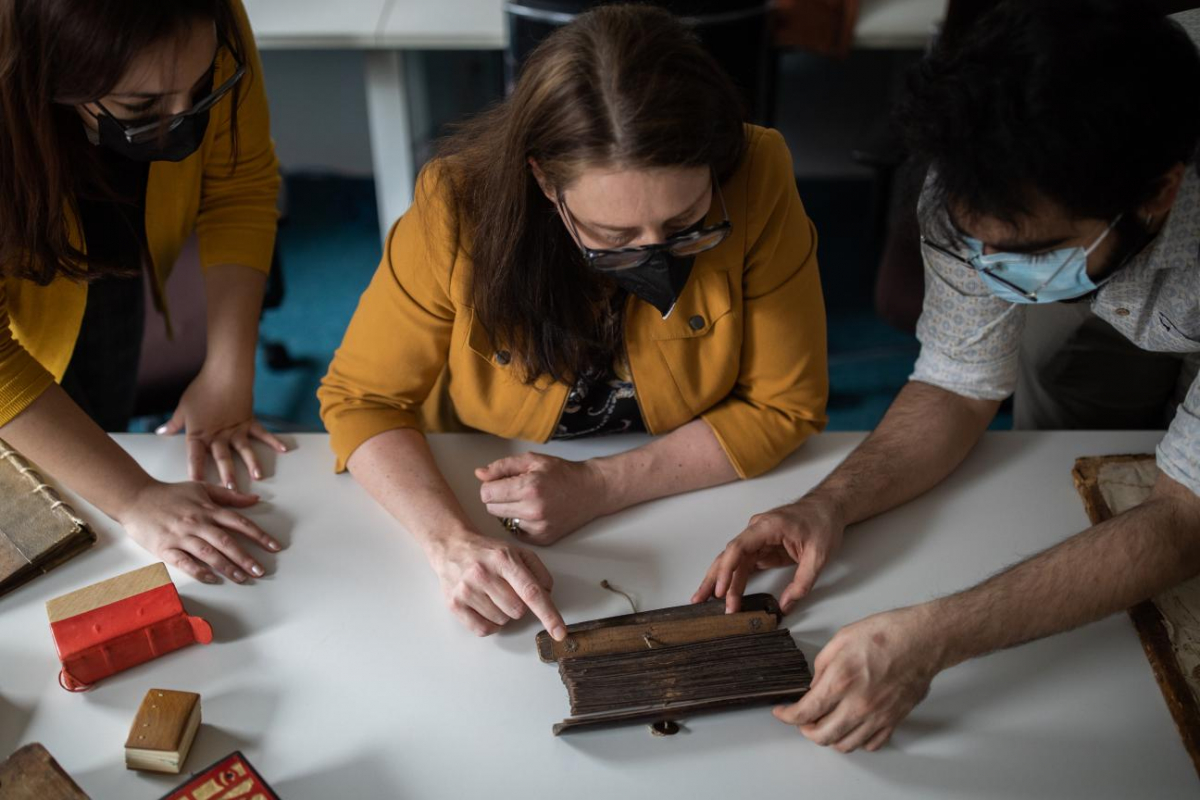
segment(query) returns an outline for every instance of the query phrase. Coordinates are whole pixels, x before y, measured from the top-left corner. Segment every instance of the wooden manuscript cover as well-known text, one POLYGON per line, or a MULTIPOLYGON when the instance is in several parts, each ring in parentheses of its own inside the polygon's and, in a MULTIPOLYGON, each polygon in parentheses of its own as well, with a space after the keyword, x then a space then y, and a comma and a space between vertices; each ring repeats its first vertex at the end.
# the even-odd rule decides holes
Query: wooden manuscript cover
POLYGON ((556 662, 570 701, 571 716, 552 727, 555 735, 586 728, 643 722, 662 724, 697 714, 756 704, 794 702, 808 690, 812 676, 806 660, 786 627, 779 627, 783 615, 774 597, 764 594, 746 595, 740 614, 726 614, 724 599, 571 624, 564 642, 554 642, 544 630, 536 639, 542 661, 556 662))
MULTIPOLYGON (((1179 585, 1129 609, 1130 616, 1137 630, 1154 675, 1196 769, 1200 774, 1200 576, 1179 585)), ((1097 524, 1126 511, 1144 501, 1150 495, 1157 473, 1154 455, 1117 455, 1113 456, 1078 458, 1073 471, 1074 482, 1093 524, 1097 524)))
POLYGON ((66 504, 21 455, 0 439, 0 596, 10 591, 55 567, 88 548, 97 540, 95 534, 70 505, 66 504))

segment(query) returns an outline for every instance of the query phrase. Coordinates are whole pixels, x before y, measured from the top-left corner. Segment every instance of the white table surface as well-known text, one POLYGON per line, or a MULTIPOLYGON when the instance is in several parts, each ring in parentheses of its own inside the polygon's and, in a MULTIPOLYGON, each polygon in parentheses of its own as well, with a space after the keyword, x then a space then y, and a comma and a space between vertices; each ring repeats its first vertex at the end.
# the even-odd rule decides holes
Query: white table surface
MULTIPOLYGON (((654 739, 643 725, 553 737, 550 726, 568 713, 567 695, 554 667, 540 662, 534 651, 535 620, 523 620, 493 638, 479 639, 462 629, 443 607, 436 580, 413 542, 346 476, 334 477, 324 435, 298 435, 298 450, 278 459, 261 488, 266 502, 249 513, 288 545, 280 555, 264 558, 269 575, 252 586, 207 586, 175 573, 186 608, 212 622, 216 641, 164 656, 75 695, 61 690, 43 603, 54 596, 150 562, 151 558, 85 505, 101 532, 96 548, 0 600, 0 755, 28 742, 42 741, 93 798, 156 798, 176 781, 124 770, 122 745, 142 695, 152 686, 201 692, 204 722, 187 765, 193 771, 240 747, 284 798, 655 797, 1195 797, 1199 785, 1127 616, 1120 614, 1070 633, 977 660, 945 673, 883 751, 846 756, 813 745, 759 707, 694 718, 678 736, 654 739)), ((957 473, 927 496, 850 532, 845 546, 805 605, 787 619, 794 636, 810 660, 838 627, 870 613, 965 587, 1018 558, 1062 539, 1087 525, 1069 473, 1077 455, 1148 451, 1159 437, 1153 433, 990 434, 957 473)), ((652 503, 599 522, 539 553, 557 578, 554 596, 569 622, 627 612, 625 601, 597 586, 604 578, 632 592, 644 609, 686 602, 715 553, 753 513, 793 497, 825 475, 862 436, 831 433, 812 440, 778 470, 761 479, 652 503)), ((459 496, 488 533, 501 533, 478 503, 472 468, 524 446, 481 436, 432 436, 433 450, 459 496)), ((183 440, 125 436, 119 439, 154 475, 177 480, 184 472, 183 440)), ((627 447, 640 440, 627 438, 546 447, 548 451, 574 459, 627 447)), ((787 577, 779 571, 754 579, 749 590, 779 592, 787 577)))

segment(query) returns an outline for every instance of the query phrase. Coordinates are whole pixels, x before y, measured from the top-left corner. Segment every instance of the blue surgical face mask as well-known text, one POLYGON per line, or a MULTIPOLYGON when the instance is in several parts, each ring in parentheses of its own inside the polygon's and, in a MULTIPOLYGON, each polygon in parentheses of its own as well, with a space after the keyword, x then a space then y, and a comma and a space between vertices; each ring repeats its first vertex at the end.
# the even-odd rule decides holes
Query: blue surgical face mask
POLYGON ((983 243, 978 239, 963 237, 969 253, 966 260, 976 269, 993 295, 1012 303, 1027 304, 1044 304, 1080 298, 1100 288, 1087 274, 1087 258, 1109 234, 1120 219, 1119 215, 1092 244, 1085 248, 1079 247, 1064 248, 1036 254, 995 253, 987 255, 983 254, 983 243))

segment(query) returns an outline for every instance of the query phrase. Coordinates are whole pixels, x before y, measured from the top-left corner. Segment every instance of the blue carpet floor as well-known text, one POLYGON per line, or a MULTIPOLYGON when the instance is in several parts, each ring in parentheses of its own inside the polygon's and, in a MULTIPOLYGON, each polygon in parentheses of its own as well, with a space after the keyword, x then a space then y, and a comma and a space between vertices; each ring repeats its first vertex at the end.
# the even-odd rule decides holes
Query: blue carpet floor
MULTIPOLYGON (((289 214, 279 233, 286 289, 282 305, 265 313, 260 331, 264 342, 283 344, 295 362, 287 369, 271 370, 260 352, 255 392, 257 413, 278 428, 299 431, 321 429, 315 392, 362 293, 379 263, 381 250, 377 226, 373 185, 371 180, 292 175, 287 181, 289 214)), ((800 192, 820 234, 819 258, 828 309, 831 389, 829 430, 867 430, 875 426, 910 372, 919 348, 914 337, 892 329, 874 315, 871 303, 874 268, 873 245, 862 231, 869 213, 870 187, 866 181, 802 181, 800 192)), ((1000 417, 993 427, 1009 427, 1008 417, 1000 417)))

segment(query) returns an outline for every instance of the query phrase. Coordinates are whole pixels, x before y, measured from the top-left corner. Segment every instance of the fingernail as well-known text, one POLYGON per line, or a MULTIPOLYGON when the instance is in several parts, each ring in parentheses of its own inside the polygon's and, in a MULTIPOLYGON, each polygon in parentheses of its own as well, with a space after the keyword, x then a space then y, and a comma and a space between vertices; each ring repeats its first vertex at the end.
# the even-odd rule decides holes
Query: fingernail
POLYGON ((213 584, 219 583, 217 577, 210 573, 206 573, 201 575, 201 580, 206 583, 213 584))
POLYGON ((232 491, 236 491, 236 487, 234 483, 232 482, 227 482, 226 484, 226 488, 232 491))
POLYGON ((247 578, 245 574, 239 570, 235 570, 232 574, 232 577, 237 581, 243 581, 247 578))
POLYGON ((566 629, 562 626, 557 626, 552 630, 551 634, 554 639, 558 641, 561 641, 566 638, 567 633, 566 629))
POLYGON ((163 435, 167 432, 168 428, 166 424, 164 424, 155 429, 155 433, 159 435, 163 435))
POLYGON ((263 569, 260 565, 255 565, 251 568, 251 572, 256 576, 260 576, 263 575, 263 569))
POLYGON ((273 541, 268 542, 269 549, 274 551, 278 551, 281 549, 281 545, 277 542, 273 541))
POLYGON ((257 480, 261 480, 263 476, 261 470, 255 469, 253 473, 253 477, 257 480))

